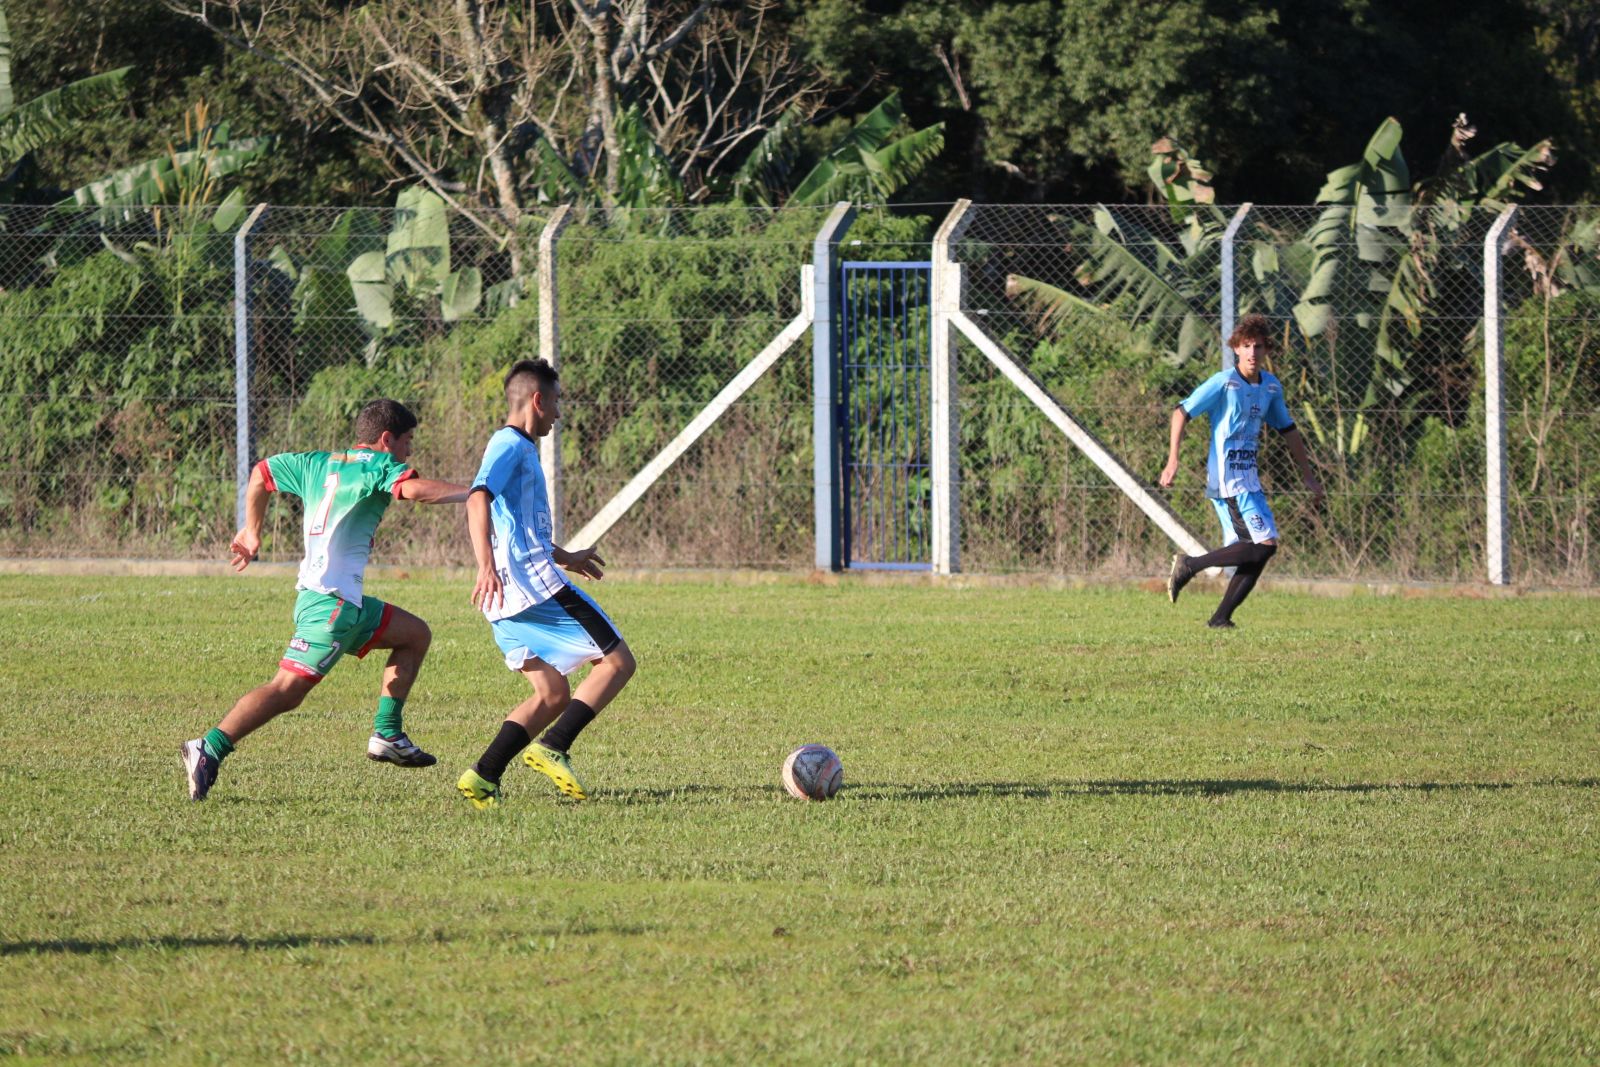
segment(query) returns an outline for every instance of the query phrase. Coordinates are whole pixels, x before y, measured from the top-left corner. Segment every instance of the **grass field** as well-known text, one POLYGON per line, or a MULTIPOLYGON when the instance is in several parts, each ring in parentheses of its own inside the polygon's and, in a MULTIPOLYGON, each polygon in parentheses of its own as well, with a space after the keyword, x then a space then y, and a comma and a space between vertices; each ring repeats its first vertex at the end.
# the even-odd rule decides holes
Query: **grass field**
POLYGON ((407 710, 407 728, 442 764, 420 772, 370 765, 363 756, 380 664, 345 661, 304 706, 244 742, 206 804, 188 803, 175 751, 269 673, 286 640, 291 578, 0 577, 5 667, 0 695, 0 1056, 30 1061, 784 1063, 1574 1063, 1600 1060, 1600 598, 1319 598, 1263 589, 1230 634, 1203 628, 1214 594, 1199 588, 1174 609, 1155 591, 878 585, 602 583, 596 593, 631 640, 641 673, 573 751, 595 797, 574 804, 520 764, 508 773, 504 811, 474 813, 451 788, 521 693, 467 602, 469 581, 375 576, 372 591, 430 619, 436 644, 407 710), (789 800, 776 784, 784 752, 808 740, 832 744, 845 761, 847 789, 826 805, 789 800))

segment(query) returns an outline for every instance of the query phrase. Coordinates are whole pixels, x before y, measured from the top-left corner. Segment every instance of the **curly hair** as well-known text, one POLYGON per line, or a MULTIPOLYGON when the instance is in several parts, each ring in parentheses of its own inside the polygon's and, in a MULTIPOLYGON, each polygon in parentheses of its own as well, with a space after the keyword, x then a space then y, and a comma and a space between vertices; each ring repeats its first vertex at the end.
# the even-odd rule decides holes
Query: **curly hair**
POLYGON ((1254 341, 1262 347, 1275 351, 1277 347, 1271 322, 1264 314, 1252 313, 1239 320, 1228 339, 1227 343, 1230 348, 1235 347, 1247 341, 1254 341))

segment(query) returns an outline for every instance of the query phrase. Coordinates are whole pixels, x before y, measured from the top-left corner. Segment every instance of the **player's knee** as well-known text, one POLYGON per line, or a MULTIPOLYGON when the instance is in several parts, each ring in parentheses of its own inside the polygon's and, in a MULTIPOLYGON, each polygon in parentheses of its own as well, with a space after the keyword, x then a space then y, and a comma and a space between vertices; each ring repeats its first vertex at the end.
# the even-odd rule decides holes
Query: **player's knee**
POLYGON ((285 671, 281 671, 267 686, 274 694, 273 703, 278 711, 292 710, 301 704, 320 679, 285 671))
POLYGON ((1279 548, 1275 540, 1259 543, 1258 547, 1261 551, 1260 561, 1264 563, 1271 559, 1276 553, 1279 548))
POLYGON ((552 678, 542 677, 535 682, 535 692, 541 704, 558 710, 564 708, 571 698, 571 684, 565 676, 557 674, 552 678))
POLYGON ((626 643, 622 642, 605 657, 619 681, 626 682, 633 676, 637 668, 636 660, 626 643))
POLYGON ((432 636, 431 629, 427 623, 419 618, 409 620, 403 631, 403 638, 394 645, 396 650, 404 650, 420 656, 426 652, 431 644, 432 636))

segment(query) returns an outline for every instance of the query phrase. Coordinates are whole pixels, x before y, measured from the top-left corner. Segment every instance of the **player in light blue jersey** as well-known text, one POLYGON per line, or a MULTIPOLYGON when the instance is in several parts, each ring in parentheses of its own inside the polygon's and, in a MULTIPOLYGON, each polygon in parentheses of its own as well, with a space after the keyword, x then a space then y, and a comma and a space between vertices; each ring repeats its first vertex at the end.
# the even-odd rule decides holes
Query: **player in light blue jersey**
POLYGON ((1235 355, 1235 368, 1212 375, 1173 411, 1170 423, 1168 460, 1158 479, 1161 486, 1171 486, 1178 470, 1180 442, 1189 419, 1203 414, 1209 418, 1211 431, 1207 465, 1207 493, 1222 523, 1224 547, 1194 558, 1183 554, 1173 556, 1167 586, 1170 600, 1175 603, 1182 588, 1198 573, 1212 567, 1235 567, 1235 572, 1208 626, 1231 630, 1233 613, 1252 590, 1266 564, 1277 550, 1279 532, 1260 482, 1257 463, 1258 441, 1263 423, 1281 434, 1314 500, 1320 502, 1323 490, 1312 468, 1304 440, 1289 415, 1278 379, 1260 366, 1272 347, 1270 324, 1263 315, 1249 315, 1239 322, 1228 342, 1235 355))
POLYGON ((478 809, 498 807, 500 778, 519 752, 529 766, 548 776, 565 795, 580 799, 588 795, 571 766, 568 751, 575 738, 621 690, 636 670, 633 655, 609 618, 591 598, 569 583, 562 570, 600 580, 604 562, 593 547, 571 552, 553 543, 551 511, 537 441, 550 432, 560 415, 560 387, 556 370, 543 360, 519 360, 504 379, 509 412, 504 426, 491 437, 467 502, 469 534, 479 570, 471 601, 484 611, 507 667, 524 675, 534 693, 510 711, 483 756, 457 780, 458 791, 478 809), (585 664, 594 664, 573 694, 567 676, 585 664))

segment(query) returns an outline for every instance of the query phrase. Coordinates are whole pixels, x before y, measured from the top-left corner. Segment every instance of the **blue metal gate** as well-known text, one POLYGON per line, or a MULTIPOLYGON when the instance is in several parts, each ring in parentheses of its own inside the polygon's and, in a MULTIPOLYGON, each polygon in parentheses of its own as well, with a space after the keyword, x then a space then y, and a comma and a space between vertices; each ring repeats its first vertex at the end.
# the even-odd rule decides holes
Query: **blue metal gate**
POLYGON ((839 322, 842 355, 841 456, 843 490, 843 561, 851 569, 931 570, 930 355, 932 324, 930 262, 878 262, 846 261, 841 264, 839 322))

